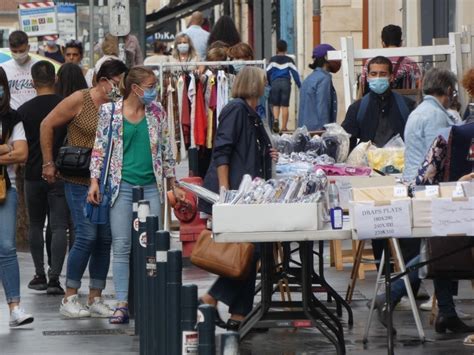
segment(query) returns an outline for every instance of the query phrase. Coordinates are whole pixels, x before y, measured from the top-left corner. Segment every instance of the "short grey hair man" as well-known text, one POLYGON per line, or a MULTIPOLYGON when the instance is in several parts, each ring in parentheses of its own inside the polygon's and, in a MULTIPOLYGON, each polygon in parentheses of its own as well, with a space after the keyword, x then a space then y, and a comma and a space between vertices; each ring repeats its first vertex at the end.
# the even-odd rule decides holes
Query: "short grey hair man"
POLYGON ((449 70, 438 68, 433 68, 426 72, 423 81, 423 95, 442 96, 450 96, 456 88, 457 80, 456 75, 449 70))

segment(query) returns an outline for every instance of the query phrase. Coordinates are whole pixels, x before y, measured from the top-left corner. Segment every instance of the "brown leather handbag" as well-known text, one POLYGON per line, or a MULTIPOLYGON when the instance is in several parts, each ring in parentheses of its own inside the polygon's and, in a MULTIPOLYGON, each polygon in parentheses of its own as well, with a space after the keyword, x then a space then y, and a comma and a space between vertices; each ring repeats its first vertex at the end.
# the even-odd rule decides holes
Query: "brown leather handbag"
POLYGON ((6 201, 7 195, 7 187, 5 175, 5 166, 0 166, 0 204, 4 203, 6 201))
POLYGON ((212 239, 212 231, 205 229, 200 234, 191 254, 191 263, 200 268, 214 274, 229 278, 242 280, 246 278, 250 270, 255 246, 251 243, 217 243, 212 239))

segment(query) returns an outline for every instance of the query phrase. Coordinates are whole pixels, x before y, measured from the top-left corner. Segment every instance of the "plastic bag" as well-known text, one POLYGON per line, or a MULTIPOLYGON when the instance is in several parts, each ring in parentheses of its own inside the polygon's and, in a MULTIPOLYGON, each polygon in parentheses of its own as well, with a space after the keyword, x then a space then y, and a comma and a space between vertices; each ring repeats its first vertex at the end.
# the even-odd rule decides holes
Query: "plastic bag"
POLYGON ((331 123, 324 126, 326 130, 321 136, 323 140, 326 149, 325 152, 328 155, 332 157, 339 163, 345 161, 349 153, 350 141, 350 135, 339 124, 335 123, 331 123))
POLYGON ((367 151, 373 146, 370 140, 367 142, 362 142, 357 145, 352 151, 349 155, 346 161, 346 164, 354 166, 368 166, 367 155, 367 151))
POLYGON ((307 142, 305 147, 305 151, 310 151, 314 152, 318 155, 326 154, 325 153, 325 146, 323 140, 320 136, 316 135, 315 135, 307 142))
POLYGON ((391 174, 402 173, 404 168, 404 162, 405 146, 403 141, 399 135, 396 135, 382 148, 371 147, 367 152, 367 157, 369 166, 373 169, 375 169, 387 174, 391 174))
POLYGON ((305 148, 307 144, 310 140, 311 138, 306 127, 304 126, 296 129, 292 136, 292 137, 294 144, 294 152, 301 152, 305 151, 305 148))
POLYGON ((276 143, 276 147, 279 153, 284 154, 290 155, 294 150, 294 144, 293 140, 291 136, 287 134, 283 134, 283 135, 279 137, 278 141, 276 143))

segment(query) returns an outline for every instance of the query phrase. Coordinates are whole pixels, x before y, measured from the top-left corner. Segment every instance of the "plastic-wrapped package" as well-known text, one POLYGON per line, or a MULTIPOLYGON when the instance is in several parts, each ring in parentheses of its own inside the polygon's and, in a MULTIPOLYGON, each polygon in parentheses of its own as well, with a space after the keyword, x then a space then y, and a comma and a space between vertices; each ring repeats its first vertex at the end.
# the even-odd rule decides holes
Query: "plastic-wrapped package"
POLYGON ((324 126, 326 130, 321 136, 323 140, 324 144, 326 148, 326 154, 332 157, 339 163, 345 161, 347 157, 349 152, 350 142, 350 136, 339 124, 335 123, 331 123, 324 126))
POLYGON ((403 172, 404 166, 404 158, 405 148, 404 143, 400 136, 396 135, 382 148, 371 147, 367 152, 367 157, 369 166, 373 169, 375 169, 388 174, 394 174, 403 172))
POLYGON ((326 154, 325 153, 325 146, 323 140, 319 135, 315 135, 306 143, 305 150, 307 152, 311 151, 314 152, 318 155, 326 154))
POLYGON ((279 153, 288 155, 294 152, 294 143, 291 135, 286 134, 281 135, 276 143, 276 147, 279 153))
POLYGON ((349 155, 346 161, 346 164, 354 166, 368 166, 367 155, 367 151, 373 146, 370 140, 367 142, 362 142, 357 145, 352 151, 349 155))
POLYGON ((301 152, 305 151, 306 144, 310 141, 311 137, 309 135, 307 128, 304 126, 305 127, 300 127, 296 129, 292 136, 294 144, 294 152, 301 152))
POLYGON ((221 198, 215 202, 230 204, 254 204, 279 203, 316 202, 323 198, 327 188, 328 182, 326 174, 321 169, 313 173, 294 176, 289 178, 264 180, 260 178, 256 178, 250 181, 250 176, 244 176, 238 190, 231 190, 221 189, 221 198))

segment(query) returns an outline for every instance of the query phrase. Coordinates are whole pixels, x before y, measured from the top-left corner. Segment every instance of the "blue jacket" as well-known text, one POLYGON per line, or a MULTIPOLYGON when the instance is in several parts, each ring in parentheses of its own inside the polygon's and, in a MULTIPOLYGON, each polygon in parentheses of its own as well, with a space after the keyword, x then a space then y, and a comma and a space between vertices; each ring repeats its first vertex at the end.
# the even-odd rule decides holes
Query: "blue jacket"
POLYGON ((404 134, 405 144, 405 166, 403 174, 403 178, 408 181, 412 181, 416 178, 418 170, 423 162, 430 146, 443 129, 454 125, 454 119, 440 103, 436 98, 430 95, 425 95, 421 104, 409 115, 404 134))
POLYGON ((332 83, 332 74, 321 68, 316 68, 303 82, 300 91, 300 97, 298 117, 298 127, 306 126, 309 131, 322 129, 325 124, 336 122, 337 112, 337 95, 332 83))
MULTIPOLYGON (((219 124, 216 133, 210 165, 206 174, 203 186, 208 189, 219 194, 219 186, 217 172, 217 168, 222 165, 229 165, 229 179, 230 189, 237 190, 244 174, 248 174, 253 177, 261 177, 267 179, 271 178, 272 162, 269 153, 271 146, 271 142, 266 132, 262 121, 258 115, 243 99, 238 98, 230 101, 223 109, 219 117, 219 124)), ((210 214, 212 213, 210 204, 203 200, 199 200, 199 210, 210 214)))

